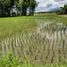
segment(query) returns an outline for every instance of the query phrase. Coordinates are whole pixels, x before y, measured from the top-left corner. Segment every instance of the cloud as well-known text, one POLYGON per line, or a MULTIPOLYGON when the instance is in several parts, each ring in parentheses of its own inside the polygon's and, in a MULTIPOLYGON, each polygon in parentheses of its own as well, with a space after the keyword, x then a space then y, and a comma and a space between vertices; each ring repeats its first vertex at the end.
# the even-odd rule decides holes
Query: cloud
POLYGON ((39 3, 37 9, 36 7, 36 11, 49 11, 49 10, 57 8, 62 7, 65 5, 63 4, 67 4, 67 0, 35 0, 39 3))

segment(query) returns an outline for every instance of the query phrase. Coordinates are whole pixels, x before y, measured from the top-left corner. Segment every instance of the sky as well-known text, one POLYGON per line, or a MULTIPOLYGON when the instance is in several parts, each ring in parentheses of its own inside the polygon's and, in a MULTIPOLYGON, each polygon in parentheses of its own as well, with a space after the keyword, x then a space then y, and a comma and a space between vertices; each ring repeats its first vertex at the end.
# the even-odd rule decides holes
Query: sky
POLYGON ((52 10, 57 8, 62 7, 65 5, 63 4, 67 4, 67 0, 35 0, 38 2, 38 6, 36 8, 36 12, 39 12, 42 11, 40 12, 52 10))

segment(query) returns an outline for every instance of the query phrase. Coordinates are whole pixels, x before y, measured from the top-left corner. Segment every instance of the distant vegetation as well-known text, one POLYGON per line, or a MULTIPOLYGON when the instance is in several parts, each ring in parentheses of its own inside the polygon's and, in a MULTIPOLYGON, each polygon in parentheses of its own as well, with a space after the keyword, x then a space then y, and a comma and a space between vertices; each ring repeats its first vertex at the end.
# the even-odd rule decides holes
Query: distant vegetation
MULTIPOLYGON (((9 17, 9 16, 27 16, 28 15, 28 16, 31 16, 34 15, 35 9, 38 4, 36 0, 0 0, 0 17, 9 17)), ((67 14, 67 4, 64 5, 64 7, 60 7, 58 10, 50 11, 48 13, 56 13, 56 14, 67 14)), ((47 12, 46 13, 47 13, 47 12)))
POLYGON ((0 16, 3 17, 7 16, 11 16, 24 15, 24 16, 27 15, 27 11, 28 13, 28 15, 33 15, 35 10, 35 8, 37 4, 36 0, 0 0, 0 16))
POLYGON ((44 12, 38 12, 36 13, 37 15, 40 14, 38 15, 45 14, 53 14, 51 15, 55 14, 59 14, 62 15, 63 14, 67 14, 67 4, 65 4, 64 7, 61 7, 50 11, 44 12))
POLYGON ((67 4, 65 4, 64 7, 60 7, 60 9, 55 13, 60 14, 67 14, 67 4))

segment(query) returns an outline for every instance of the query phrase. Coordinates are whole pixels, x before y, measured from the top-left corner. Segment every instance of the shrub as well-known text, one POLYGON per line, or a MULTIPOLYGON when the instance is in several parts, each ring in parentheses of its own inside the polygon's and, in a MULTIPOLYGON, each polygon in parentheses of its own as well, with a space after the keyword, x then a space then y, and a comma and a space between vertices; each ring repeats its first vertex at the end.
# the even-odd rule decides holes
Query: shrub
POLYGON ((17 67, 19 65, 19 61, 16 56, 15 58, 14 55, 11 54, 11 53, 7 55, 2 57, 0 60, 0 67, 17 67))

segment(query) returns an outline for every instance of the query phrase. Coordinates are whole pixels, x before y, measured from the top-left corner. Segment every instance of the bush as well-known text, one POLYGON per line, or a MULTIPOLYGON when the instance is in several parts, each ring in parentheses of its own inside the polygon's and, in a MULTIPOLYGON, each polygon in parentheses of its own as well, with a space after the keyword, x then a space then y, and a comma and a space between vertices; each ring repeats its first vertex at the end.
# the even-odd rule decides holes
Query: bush
POLYGON ((8 53, 8 55, 1 58, 0 61, 0 67, 17 67, 19 64, 19 60, 10 53, 9 55, 8 53))

